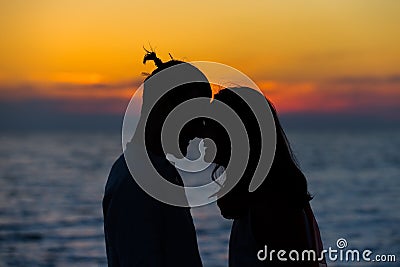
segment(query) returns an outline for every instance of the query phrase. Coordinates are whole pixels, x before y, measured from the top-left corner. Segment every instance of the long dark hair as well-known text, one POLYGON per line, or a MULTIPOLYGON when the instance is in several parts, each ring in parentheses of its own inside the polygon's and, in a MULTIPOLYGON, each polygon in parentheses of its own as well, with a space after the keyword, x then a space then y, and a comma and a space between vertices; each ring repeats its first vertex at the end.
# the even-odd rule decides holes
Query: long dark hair
MULTIPOLYGON (((230 192, 218 199, 217 203, 221 210, 222 215, 227 218, 236 218, 241 216, 246 213, 250 205, 275 205, 285 209, 289 208, 300 209, 312 198, 307 189, 307 181, 298 164, 285 133, 278 118, 276 110, 270 100, 266 99, 274 119, 276 134, 276 148, 274 157, 271 168, 266 178, 259 188, 252 193, 248 192, 249 184, 260 159, 261 147, 261 134, 257 119, 249 106, 234 90, 254 90, 249 88, 231 88, 221 90, 214 98, 224 103, 234 110, 244 124, 247 132, 250 145, 250 151, 248 163, 244 173, 240 180, 230 192)), ((217 170, 220 166, 227 167, 231 156, 229 136, 225 133, 218 130, 220 133, 215 135, 215 141, 217 148, 217 152, 214 162, 216 165, 212 175, 215 180, 217 170)), ((260 92, 259 96, 265 98, 260 92)))

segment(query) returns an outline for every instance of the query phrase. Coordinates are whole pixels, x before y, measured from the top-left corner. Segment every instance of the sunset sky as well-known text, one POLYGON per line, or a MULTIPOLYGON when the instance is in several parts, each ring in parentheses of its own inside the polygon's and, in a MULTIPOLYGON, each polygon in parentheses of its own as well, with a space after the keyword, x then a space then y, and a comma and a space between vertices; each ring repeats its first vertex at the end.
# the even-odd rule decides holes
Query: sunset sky
POLYGON ((372 114, 400 120, 400 0, 338 0, 324 1, 318 0, 300 1, 294 0, 272 1, 136 1, 74 0, 64 1, 42 0, 0 0, 0 102, 8 107, 35 104, 59 112, 107 114, 122 114, 130 97, 143 79, 142 72, 151 72, 154 68, 152 62, 142 65, 144 53, 143 46, 154 48, 160 58, 168 61, 170 52, 175 59, 214 61, 229 65, 245 73, 256 82, 282 113, 341 114, 372 114))

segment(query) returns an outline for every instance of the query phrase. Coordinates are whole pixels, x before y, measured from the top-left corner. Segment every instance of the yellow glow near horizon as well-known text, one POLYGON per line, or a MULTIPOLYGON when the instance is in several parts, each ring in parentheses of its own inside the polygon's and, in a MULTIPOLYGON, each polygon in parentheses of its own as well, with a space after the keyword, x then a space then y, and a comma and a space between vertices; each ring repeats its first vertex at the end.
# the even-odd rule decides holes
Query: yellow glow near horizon
POLYGON ((242 71, 257 82, 273 81, 278 82, 317 82, 342 77, 384 77, 400 74, 400 18, 400 0, 347 0, 325 1, 314 0, 306 1, 287 0, 281 1, 204 1, 200 2, 178 1, 142 1, 80 0, 58 1, 49 0, 31 1, 16 0, 12 1, 2 0, 0 11, 0 31, 2 38, 0 45, 0 82, 9 84, 31 81, 38 82, 93 83, 140 79, 140 72, 150 72, 155 66, 150 63, 144 66, 141 62, 144 54, 142 45, 149 47, 149 41, 162 59, 169 60, 168 52, 178 59, 215 61, 230 65, 242 71))

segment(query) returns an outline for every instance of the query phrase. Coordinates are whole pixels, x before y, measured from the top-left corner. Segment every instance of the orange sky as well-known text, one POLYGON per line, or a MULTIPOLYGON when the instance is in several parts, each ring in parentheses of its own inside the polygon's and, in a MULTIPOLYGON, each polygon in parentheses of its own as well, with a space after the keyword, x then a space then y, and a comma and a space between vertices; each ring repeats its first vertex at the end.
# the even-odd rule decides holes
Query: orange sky
POLYGON ((131 96, 143 77, 140 72, 150 72, 154 67, 153 63, 141 64, 144 53, 142 46, 151 43, 160 57, 167 60, 169 51, 176 59, 216 61, 235 67, 252 78, 273 101, 280 112, 366 112, 396 109, 400 104, 400 0, 346 0, 324 1, 317 0, 301 1, 294 0, 272 1, 203 1, 199 2, 179 1, 118 1, 80 0, 58 1, 49 0, 31 1, 16 0, 10 1, 0 0, 0 100, 8 102, 30 99, 63 100, 73 109, 78 110, 81 103, 92 103, 91 110, 82 105, 81 110, 87 112, 123 112, 125 106, 118 106, 131 96))

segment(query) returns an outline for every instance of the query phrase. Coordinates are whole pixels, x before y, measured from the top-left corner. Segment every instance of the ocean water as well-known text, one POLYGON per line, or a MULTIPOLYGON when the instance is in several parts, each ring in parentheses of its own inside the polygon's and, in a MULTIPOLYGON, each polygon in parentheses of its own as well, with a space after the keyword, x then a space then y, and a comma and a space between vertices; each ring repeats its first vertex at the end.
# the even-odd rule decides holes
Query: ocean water
MULTIPOLYGON (((121 152, 120 136, 116 134, 63 133, 47 134, 18 134, 0 134, 0 266, 106 266, 106 261, 101 204, 104 187, 110 167, 121 152)), ((311 202, 320 227, 325 248, 337 249, 336 242, 338 238, 346 238, 349 248, 362 250, 369 249, 375 254, 394 254, 398 262, 394 263, 328 261, 330 266, 400 266, 400 132, 382 131, 358 132, 311 132, 289 131, 288 135, 299 162, 308 179, 309 187, 315 199, 311 202)), ((227 249, 231 222, 222 218, 214 203, 206 206, 192 209, 198 237, 199 246, 204 266, 211 267, 227 266, 227 249)))

